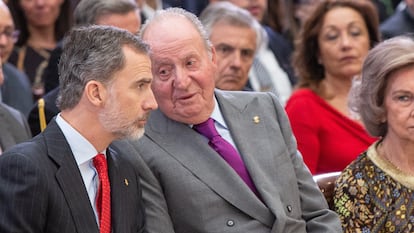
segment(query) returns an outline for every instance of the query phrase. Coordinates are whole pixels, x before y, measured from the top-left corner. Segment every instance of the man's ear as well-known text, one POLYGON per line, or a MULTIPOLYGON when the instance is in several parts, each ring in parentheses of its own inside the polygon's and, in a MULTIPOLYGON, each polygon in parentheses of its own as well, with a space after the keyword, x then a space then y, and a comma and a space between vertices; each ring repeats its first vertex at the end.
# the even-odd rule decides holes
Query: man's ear
POLYGON ((91 80, 85 85, 84 94, 90 103, 96 106, 103 106, 103 105, 105 102, 107 94, 107 90, 105 86, 102 83, 95 80, 91 80))
POLYGON ((217 60, 215 47, 213 46, 211 46, 211 59, 213 63, 217 65, 217 60))

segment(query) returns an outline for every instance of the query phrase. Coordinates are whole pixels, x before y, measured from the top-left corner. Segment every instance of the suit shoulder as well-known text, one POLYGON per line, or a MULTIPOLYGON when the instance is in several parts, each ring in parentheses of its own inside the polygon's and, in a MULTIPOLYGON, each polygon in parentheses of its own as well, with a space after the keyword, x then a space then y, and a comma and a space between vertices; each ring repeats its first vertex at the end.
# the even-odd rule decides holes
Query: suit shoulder
POLYGON ((226 98, 240 98, 245 99, 262 98, 268 97, 270 96, 269 93, 265 92, 247 91, 230 91, 218 90, 217 88, 216 93, 218 95, 220 95, 226 98))
MULTIPOLYGON (((14 156, 19 155, 28 156, 32 157, 37 158, 40 156, 43 156, 47 154, 47 150, 45 141, 44 140, 42 135, 39 135, 27 141, 18 144, 6 151, 1 155, 1 157, 10 155, 14 156)), ((33 159, 33 161, 37 161, 37 159, 33 159)))
POLYGON ((225 91, 217 90, 216 94, 219 100, 224 99, 236 105, 242 106, 253 103, 258 106, 256 107, 262 108, 266 108, 270 106, 272 106, 278 108, 282 106, 280 102, 276 96, 272 93, 268 92, 256 92, 234 91, 225 91))

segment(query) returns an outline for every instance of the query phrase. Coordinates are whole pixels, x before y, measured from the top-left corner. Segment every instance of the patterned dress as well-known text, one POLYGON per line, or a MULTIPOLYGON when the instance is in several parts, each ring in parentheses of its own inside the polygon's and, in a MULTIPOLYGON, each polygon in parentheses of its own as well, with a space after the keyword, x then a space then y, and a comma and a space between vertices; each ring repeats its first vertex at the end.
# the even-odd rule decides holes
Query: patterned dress
POLYGON ((379 142, 377 142, 372 145, 344 170, 336 182, 334 197, 334 205, 335 211, 339 214, 344 232, 369 233, 410 232, 414 232, 414 176, 405 174, 387 160, 379 156, 376 149, 379 142))

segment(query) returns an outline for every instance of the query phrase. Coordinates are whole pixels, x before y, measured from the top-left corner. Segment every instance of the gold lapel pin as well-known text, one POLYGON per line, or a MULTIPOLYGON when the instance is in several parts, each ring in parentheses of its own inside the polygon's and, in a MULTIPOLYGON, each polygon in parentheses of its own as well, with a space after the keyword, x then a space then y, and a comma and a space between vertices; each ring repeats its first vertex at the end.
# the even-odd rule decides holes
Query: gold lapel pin
POLYGON ((125 178, 124 181, 125 185, 128 186, 129 184, 128 180, 125 178))
POLYGON ((260 117, 258 116, 254 116, 253 118, 253 122, 257 124, 260 122, 260 117))

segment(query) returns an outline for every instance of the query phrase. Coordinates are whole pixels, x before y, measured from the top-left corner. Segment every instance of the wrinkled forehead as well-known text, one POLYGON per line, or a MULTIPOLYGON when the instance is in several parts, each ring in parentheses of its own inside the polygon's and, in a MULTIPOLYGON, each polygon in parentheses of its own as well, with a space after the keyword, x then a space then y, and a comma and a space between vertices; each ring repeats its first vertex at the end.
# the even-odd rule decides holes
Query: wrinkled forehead
POLYGON ((13 20, 9 10, 5 4, 1 1, 0 2, 0 21, 5 24, 7 24, 11 26, 14 26, 13 20))
POLYGON ((152 42, 158 38, 159 39, 166 37, 171 37, 175 36, 179 38, 183 36, 188 33, 191 33, 196 30, 194 26, 188 19, 181 15, 175 15, 169 14, 171 15, 167 15, 161 16, 149 23, 146 27, 142 37, 148 43, 152 42))
POLYGON ((203 40, 200 35, 194 26, 186 18, 177 16, 170 16, 172 17, 164 18, 160 19, 149 24, 144 33, 142 37, 145 42, 149 44, 152 50, 157 49, 163 49, 180 44, 184 45, 188 43, 188 44, 197 43, 203 40))

